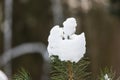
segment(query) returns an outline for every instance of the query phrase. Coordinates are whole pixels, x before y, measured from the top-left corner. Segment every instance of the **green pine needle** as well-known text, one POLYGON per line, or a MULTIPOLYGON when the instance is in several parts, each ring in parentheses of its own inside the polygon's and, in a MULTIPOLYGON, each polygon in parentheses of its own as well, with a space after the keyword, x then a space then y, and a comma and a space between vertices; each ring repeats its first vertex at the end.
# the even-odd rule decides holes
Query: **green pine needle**
POLYGON ((115 76, 116 75, 115 71, 112 70, 114 69, 106 67, 100 71, 100 77, 99 75, 98 80, 105 80, 104 77, 106 73, 110 79, 111 80, 116 80, 120 80, 120 77, 119 77, 116 79, 115 76))
MULTIPOLYGON (((50 79, 51 80, 68 80, 68 75, 67 66, 67 62, 63 61, 60 61, 58 58, 58 56, 51 56, 51 61, 50 62, 51 66, 50 79)), ((87 71, 89 63, 90 63, 88 59, 89 58, 85 58, 81 59, 78 63, 72 63, 73 71, 73 73, 74 77, 73 75, 74 80, 89 80, 89 78, 91 73, 87 71)))
POLYGON ((31 80, 30 76, 28 72, 22 68, 21 69, 18 73, 19 74, 15 74, 13 78, 13 80, 31 80))

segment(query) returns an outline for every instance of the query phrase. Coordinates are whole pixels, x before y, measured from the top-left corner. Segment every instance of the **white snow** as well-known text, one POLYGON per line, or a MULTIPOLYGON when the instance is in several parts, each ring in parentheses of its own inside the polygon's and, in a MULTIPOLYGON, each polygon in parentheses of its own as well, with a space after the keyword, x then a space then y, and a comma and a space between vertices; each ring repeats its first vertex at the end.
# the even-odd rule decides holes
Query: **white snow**
POLYGON ((62 28, 59 27, 59 25, 57 25, 53 27, 50 32, 50 36, 48 37, 48 41, 52 42, 55 41, 62 40, 63 32, 62 28))
POLYGON ((7 76, 0 70, 0 80, 8 80, 7 76))
POLYGON ((49 41, 48 45, 47 49, 48 49, 49 56, 56 55, 58 56, 61 61, 68 61, 75 62, 77 63, 83 56, 86 50, 85 44, 86 45, 85 37, 84 33, 79 34, 81 35, 77 35, 75 34, 77 23, 76 25, 76 21, 75 18, 68 18, 63 24, 64 25, 63 27, 59 27, 58 25, 53 27, 50 32, 50 34, 48 38, 48 43, 49 41), (69 38, 66 37, 69 36, 69 38))
POLYGON ((65 34, 65 36, 69 36, 75 33, 76 32, 76 28, 77 24, 75 18, 68 18, 67 20, 63 22, 63 27, 64 25, 63 29, 65 34))
POLYGON ((105 80, 109 80, 112 79, 108 77, 108 74, 105 74, 104 78, 105 80))
POLYGON ((68 60, 72 62, 77 62, 82 58, 84 54, 86 49, 85 48, 85 40, 84 33, 80 34, 82 35, 75 35, 77 36, 72 39, 68 40, 62 40, 60 46, 60 51, 61 55, 59 55, 59 57, 61 60, 62 61, 68 61, 68 60))
POLYGON ((63 31, 62 28, 61 29, 58 25, 56 26, 55 26, 51 29, 50 34, 48 38, 48 41, 49 43, 47 48, 50 56, 52 55, 56 55, 60 54, 59 49, 59 44, 62 40, 63 31))

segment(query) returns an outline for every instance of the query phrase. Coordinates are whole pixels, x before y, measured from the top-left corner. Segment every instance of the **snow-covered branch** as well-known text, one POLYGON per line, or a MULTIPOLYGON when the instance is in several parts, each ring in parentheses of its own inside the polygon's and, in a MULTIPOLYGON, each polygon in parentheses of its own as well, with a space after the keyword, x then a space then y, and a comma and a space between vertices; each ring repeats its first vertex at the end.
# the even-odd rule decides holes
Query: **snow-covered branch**
POLYGON ((3 61, 1 63, 5 65, 6 64, 12 59, 13 59, 26 54, 30 54, 35 52, 40 53, 43 57, 45 61, 48 61, 48 55, 46 47, 43 43, 25 43, 27 44, 23 44, 16 47, 7 51, 8 52, 4 52, 0 59, 3 59, 1 60, 0 61, 3 61), (11 54, 12 56, 13 57, 10 56, 11 54))

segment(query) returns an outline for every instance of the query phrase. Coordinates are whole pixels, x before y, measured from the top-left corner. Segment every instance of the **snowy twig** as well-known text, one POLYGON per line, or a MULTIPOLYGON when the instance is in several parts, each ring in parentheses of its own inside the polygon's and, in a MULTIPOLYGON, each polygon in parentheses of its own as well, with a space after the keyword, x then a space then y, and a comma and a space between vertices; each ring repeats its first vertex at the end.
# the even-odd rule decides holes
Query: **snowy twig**
POLYGON ((35 53, 36 52, 43 56, 44 62, 43 68, 44 72, 43 76, 41 80, 49 80, 45 78, 47 78, 47 74, 48 70, 47 67, 48 69, 48 64, 47 63, 49 59, 48 57, 48 53, 46 47, 43 43, 25 43, 27 44, 23 44, 16 47, 7 51, 8 52, 4 52, 0 59, 1 59, 0 62, 2 65, 6 65, 7 63, 13 59, 21 56, 27 54, 35 53), (12 56, 13 57, 10 56, 11 54, 12 56))
POLYGON ((36 52, 40 53, 46 61, 48 61, 48 57, 47 54, 48 56, 47 52, 46 47, 43 43, 25 43, 27 44, 23 44, 16 47, 7 51, 6 53, 5 51, 1 57, 1 59, 3 59, 2 63, 5 64, 9 62, 10 60, 15 58, 26 54, 30 54, 36 52), (12 57, 9 56, 12 55, 12 57))
MULTIPOLYGON (((4 37, 3 35, 4 41, 4 51, 6 51, 10 49, 12 45, 12 12, 13 4, 13 0, 4 0, 4 25, 3 29, 4 27, 3 31, 4 35, 3 33, 4 37)), ((11 68, 12 70, 10 62, 5 68, 5 70, 9 76, 10 74, 11 76, 12 72, 11 68)), ((10 56, 11 58, 11 55, 10 56)))
POLYGON ((73 76, 72 63, 75 62, 75 63, 79 62, 80 59, 84 56, 86 49, 85 45, 86 45, 85 37, 84 33, 80 34, 79 35, 75 34, 77 25, 76 20, 76 19, 72 17, 72 18, 65 19, 67 20, 63 22, 63 27, 61 27, 58 25, 55 26, 51 29, 50 34, 48 38, 48 47, 47 47, 49 54, 49 56, 58 56, 58 58, 62 61, 68 62, 68 72, 69 80, 73 80, 73 76))
POLYGON ((51 0, 52 6, 53 18, 54 24, 58 24, 62 23, 63 19, 63 11, 62 7, 61 0, 51 0))

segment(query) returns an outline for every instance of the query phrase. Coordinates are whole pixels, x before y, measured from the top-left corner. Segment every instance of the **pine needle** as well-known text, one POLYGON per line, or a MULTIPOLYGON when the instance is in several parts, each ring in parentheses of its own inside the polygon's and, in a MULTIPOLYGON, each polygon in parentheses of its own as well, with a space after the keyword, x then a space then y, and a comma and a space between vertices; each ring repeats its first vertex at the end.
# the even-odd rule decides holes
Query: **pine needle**
POLYGON ((31 80, 29 73, 24 69, 22 67, 20 71, 19 70, 17 75, 16 73, 13 78, 13 80, 31 80))

